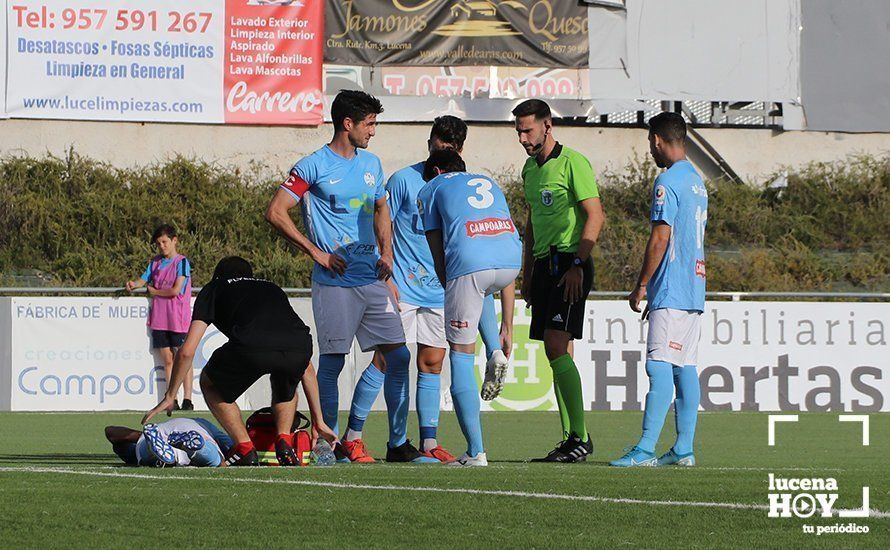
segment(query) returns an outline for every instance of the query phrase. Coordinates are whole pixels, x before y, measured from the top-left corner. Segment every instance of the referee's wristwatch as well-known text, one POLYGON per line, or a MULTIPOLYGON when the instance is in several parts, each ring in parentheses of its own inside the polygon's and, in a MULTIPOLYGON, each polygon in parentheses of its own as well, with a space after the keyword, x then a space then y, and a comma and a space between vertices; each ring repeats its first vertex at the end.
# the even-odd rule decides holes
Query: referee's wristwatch
POLYGON ((576 256, 573 258, 572 265, 573 267, 577 267, 582 269, 583 271, 583 266, 585 262, 580 258, 576 256))

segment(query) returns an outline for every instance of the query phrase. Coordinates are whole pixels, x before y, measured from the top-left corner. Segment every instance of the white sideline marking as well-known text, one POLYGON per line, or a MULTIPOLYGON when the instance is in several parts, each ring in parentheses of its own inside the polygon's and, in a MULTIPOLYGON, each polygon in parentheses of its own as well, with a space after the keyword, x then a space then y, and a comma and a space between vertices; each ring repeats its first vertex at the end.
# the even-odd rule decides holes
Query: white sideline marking
MULTIPOLYGON (((244 483, 283 484, 340 489, 442 493, 493 496, 505 496, 535 499, 578 501, 617 504, 634 504, 656 506, 672 506, 735 509, 742 510, 770 510, 768 505, 737 503, 634 499, 552 493, 454 488, 359 484, 288 479, 217 477, 200 477, 176 475, 159 475, 48 468, 26 467, 0 467, 0 472, 18 472, 64 474, 116 478, 157 480, 226 481, 244 483)), ((890 514, 876 510, 870 510, 870 517, 879 518, 889 518, 890 514)))

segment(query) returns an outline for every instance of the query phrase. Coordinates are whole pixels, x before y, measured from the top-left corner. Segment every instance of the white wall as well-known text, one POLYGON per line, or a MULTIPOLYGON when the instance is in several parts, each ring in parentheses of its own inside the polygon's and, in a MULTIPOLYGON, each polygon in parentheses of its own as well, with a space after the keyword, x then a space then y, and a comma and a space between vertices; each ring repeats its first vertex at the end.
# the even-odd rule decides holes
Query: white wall
MULTIPOLYGON (((332 131, 330 124, 315 128, 269 127, 28 120, 1 120, 0 125, 0 154, 64 155, 71 146, 80 154, 121 167, 143 165, 178 154, 195 157, 246 170, 255 164, 265 167, 266 173, 284 176, 295 161, 329 141, 332 131)), ((883 154, 890 152, 890 134, 854 134, 811 132, 777 132, 765 130, 706 129, 700 131, 744 178, 757 181, 784 166, 799 166, 808 162, 840 160, 853 153, 883 154)), ((575 127, 558 127, 554 132, 559 141, 587 155, 598 173, 606 168, 619 169, 635 156, 648 155, 646 131, 641 129, 575 127)), ((526 158, 510 123, 497 124, 471 124, 464 154, 469 167, 497 174, 512 170, 517 174, 526 158)), ((381 157, 387 174, 425 158, 429 124, 381 124, 369 150, 381 157)))

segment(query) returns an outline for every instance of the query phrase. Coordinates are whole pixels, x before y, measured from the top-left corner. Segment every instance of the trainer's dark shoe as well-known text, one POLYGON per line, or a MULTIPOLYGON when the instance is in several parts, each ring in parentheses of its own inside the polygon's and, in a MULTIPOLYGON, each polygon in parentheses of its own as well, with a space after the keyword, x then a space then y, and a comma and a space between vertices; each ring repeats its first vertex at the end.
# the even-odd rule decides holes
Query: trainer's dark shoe
POLYGON ((276 456, 280 465, 283 466, 295 466, 299 465, 299 461, 293 448, 285 439, 279 439, 275 445, 276 456))
POLYGON ((259 466, 258 454, 254 448, 251 451, 243 455, 232 450, 226 460, 226 466, 259 466))
POLYGON ((387 444, 386 462, 392 462, 433 463, 441 463, 438 459, 424 455, 410 443, 407 439, 402 445, 392 448, 387 444))
POLYGON ((570 463, 581 462, 585 461, 587 456, 593 453, 592 441, 589 436, 587 441, 583 442, 573 433, 568 439, 560 443, 546 456, 542 458, 532 459, 531 462, 547 462, 570 463))
POLYGON ((177 411, 181 410, 180 404, 179 404, 178 400, 174 400, 173 411, 177 411))
POLYGON ((181 410, 184 411, 194 411, 194 407, 193 402, 189 399, 184 399, 181 406, 181 410))

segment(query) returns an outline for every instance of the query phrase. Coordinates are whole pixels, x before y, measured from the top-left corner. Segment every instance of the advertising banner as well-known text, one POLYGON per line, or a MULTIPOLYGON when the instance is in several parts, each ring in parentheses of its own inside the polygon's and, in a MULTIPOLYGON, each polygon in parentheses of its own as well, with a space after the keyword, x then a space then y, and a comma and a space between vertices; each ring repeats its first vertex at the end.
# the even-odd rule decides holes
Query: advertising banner
MULTIPOLYGON (((703 410, 772 411, 890 411, 890 379, 885 374, 890 368, 886 326, 890 316, 890 303, 727 302, 708 302, 703 316, 698 365, 703 410)), ((588 301, 584 338, 574 342, 574 357, 581 374, 588 410, 641 410, 648 387, 645 366, 647 324, 622 301, 588 301)), ((490 405, 493 410, 554 410, 551 369, 542 343, 528 339, 529 312, 517 301, 512 361, 503 394, 490 405)), ((485 359, 477 353, 477 366, 484 370, 485 359)))
POLYGON ((11 117, 216 123, 320 124, 322 109, 322 3, 266 6, 250 0, 194 0, 185 4, 171 0, 132 0, 112 4, 98 0, 23 0, 7 4, 8 39, 7 44, 8 72, 7 109, 11 117))
POLYGON ((386 121, 426 121, 445 114, 457 116, 469 121, 513 121, 512 110, 518 102, 530 98, 546 99, 557 116, 584 117, 600 114, 598 105, 586 98, 590 96, 590 79, 586 69, 487 66, 425 67, 389 66, 375 67, 325 64, 325 92, 329 102, 341 89, 362 89, 376 96, 383 102, 385 109, 384 115, 386 121))
POLYGON ((327 2, 326 23, 325 60, 331 63, 353 65, 439 65, 444 66, 483 65, 582 68, 588 64, 588 30, 587 7, 574 2, 550 0, 331 0, 327 2))
MULTIPOLYGON (((890 411, 890 379, 885 374, 890 366, 887 339, 889 303, 709 302, 703 315, 698 367, 703 410, 764 411, 890 411)), ((144 298, 42 298, 10 298, 9 314, 0 315, 0 326, 8 318, 12 327, 0 327, 1 332, 10 334, 10 365, 0 364, 0 380, 7 379, 11 396, 0 398, 12 410, 148 410, 165 390, 163 364, 152 351, 145 321, 149 302, 144 298)), ((581 376, 588 410, 641 410, 649 386, 644 367, 647 324, 622 301, 588 301, 584 338, 575 342, 574 354, 581 376)), ((484 410, 554 410, 552 374, 542 343, 528 339, 529 314, 521 301, 516 306, 513 351, 504 389, 498 400, 483 403, 484 410)), ((372 356, 353 348, 339 381, 341 410, 348 410, 353 387, 372 356)), ((211 326, 201 343, 195 359, 195 406, 204 408, 197 379, 213 351, 225 342, 226 338, 211 326)), ((268 380, 259 380, 238 403, 247 410, 270 404, 268 380)), ((315 332, 309 298, 291 298, 291 305, 315 332)), ((451 408, 448 364, 444 365, 441 404, 446 411, 451 408)), ((477 376, 481 385, 485 362, 484 347, 477 343, 477 376)), ((382 395, 374 406, 377 411, 384 408, 382 395)))

